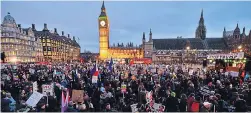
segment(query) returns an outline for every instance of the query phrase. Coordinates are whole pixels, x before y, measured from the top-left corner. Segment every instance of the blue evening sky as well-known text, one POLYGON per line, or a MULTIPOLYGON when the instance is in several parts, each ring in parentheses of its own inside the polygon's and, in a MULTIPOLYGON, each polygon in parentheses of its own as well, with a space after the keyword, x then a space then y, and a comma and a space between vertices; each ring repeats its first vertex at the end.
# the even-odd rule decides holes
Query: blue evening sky
MULTIPOLYGON (((181 36, 185 38, 190 38, 194 37, 196 28, 198 24, 202 8, 203 7, 205 23, 207 30, 207 37, 221 37, 224 26, 226 27, 226 30, 233 30, 238 22, 241 30, 246 26, 246 34, 248 34, 251 27, 251 2, 219 2, 215 1, 209 2, 199 1, 193 2, 173 2, 168 1, 156 2, 152 1, 144 2, 129 1, 125 2, 107 1, 105 4, 110 23, 110 45, 120 42, 126 43, 132 41, 137 45, 141 44, 142 34, 145 31, 148 40, 149 29, 151 28, 153 33, 153 38, 176 38, 177 36, 181 36)), ((38 2, 30 1, 8 2, 6 1, 1 3, 1 21, 8 11, 15 18, 16 22, 26 28, 31 26, 32 23, 36 24, 36 30, 42 30, 44 23, 47 23, 48 28, 52 30, 57 27, 58 32, 64 31, 67 34, 80 38, 81 51, 88 50, 94 52, 98 52, 99 48, 98 28, 98 19, 101 9, 102 1, 84 1, 74 2, 66 1, 56 2, 48 1, 38 2)))

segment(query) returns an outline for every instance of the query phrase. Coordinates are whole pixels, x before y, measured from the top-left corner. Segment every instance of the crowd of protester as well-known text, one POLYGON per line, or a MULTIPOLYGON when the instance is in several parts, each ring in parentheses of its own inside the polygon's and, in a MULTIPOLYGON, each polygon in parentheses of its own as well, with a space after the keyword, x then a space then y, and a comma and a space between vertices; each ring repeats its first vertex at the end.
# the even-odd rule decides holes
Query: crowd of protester
POLYGON ((26 111, 33 112, 61 112, 63 107, 65 107, 64 112, 130 112, 134 111, 143 112, 149 112, 154 111, 153 105, 157 103, 163 105, 156 111, 165 112, 228 112, 232 111, 239 112, 245 112, 250 111, 251 101, 251 78, 235 77, 231 76, 219 71, 199 68, 194 70, 191 74, 191 69, 184 66, 183 64, 179 65, 155 65, 135 64, 131 65, 123 64, 112 64, 112 69, 109 68, 109 63, 73 63, 69 64, 63 63, 58 63, 56 64, 49 64, 45 65, 37 64, 2 65, 1 74, 1 111, 4 112, 26 111), (33 93, 33 83, 37 81, 37 92, 43 93, 42 90, 42 85, 47 84, 53 84, 53 94, 48 93, 38 101, 35 107, 28 106, 26 102, 33 93), (73 90, 83 90, 83 101, 72 101, 73 90), (62 106, 62 91, 65 96, 69 91, 69 101, 66 105, 62 106), (97 83, 93 83, 92 78, 97 69, 99 73, 97 83), (126 84, 126 90, 122 92, 122 84, 126 84), (131 105, 137 105, 133 109, 131 105), (146 96, 150 93, 150 97, 146 96), (94 70, 95 67, 99 68, 94 70))

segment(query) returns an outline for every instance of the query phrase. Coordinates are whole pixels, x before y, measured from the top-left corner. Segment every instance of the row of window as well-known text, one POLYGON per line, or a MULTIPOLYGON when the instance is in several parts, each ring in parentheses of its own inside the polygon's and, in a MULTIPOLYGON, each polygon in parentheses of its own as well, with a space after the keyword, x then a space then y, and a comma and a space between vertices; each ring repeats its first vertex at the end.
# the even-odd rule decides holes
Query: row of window
POLYGON ((1 46, 3 51, 4 49, 5 51, 8 50, 31 50, 29 51, 41 50, 41 49, 29 46, 23 45, 19 45, 7 44, 9 45, 2 44, 1 46))
POLYGON ((33 35, 25 36, 27 35, 20 35, 16 33, 10 33, 2 32, 2 37, 14 37, 28 40, 35 41, 35 39, 33 35))
POLYGON ((18 44, 31 45, 35 46, 39 44, 34 42, 35 41, 32 41, 28 40, 30 41, 17 39, 9 38, 1 38, 1 42, 4 43, 14 43, 18 44))
POLYGON ((36 52, 24 51, 5 51, 5 55, 8 56, 32 56, 30 57, 35 56, 38 54, 36 52))

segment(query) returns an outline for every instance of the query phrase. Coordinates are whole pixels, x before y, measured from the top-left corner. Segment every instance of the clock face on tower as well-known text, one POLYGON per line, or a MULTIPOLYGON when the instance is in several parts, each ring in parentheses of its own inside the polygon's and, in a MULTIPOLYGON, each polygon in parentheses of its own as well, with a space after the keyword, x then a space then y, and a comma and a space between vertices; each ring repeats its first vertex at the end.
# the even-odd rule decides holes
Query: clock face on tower
POLYGON ((104 27, 106 23, 104 22, 106 21, 100 21, 100 25, 104 27))

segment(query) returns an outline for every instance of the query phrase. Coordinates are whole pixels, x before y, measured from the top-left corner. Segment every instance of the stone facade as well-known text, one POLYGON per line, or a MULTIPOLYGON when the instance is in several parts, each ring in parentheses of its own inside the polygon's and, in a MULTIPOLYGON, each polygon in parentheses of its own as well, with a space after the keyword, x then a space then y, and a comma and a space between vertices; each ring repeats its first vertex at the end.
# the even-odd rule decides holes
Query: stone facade
POLYGON ((15 20, 8 12, 7 16, 5 16, 3 21, 1 25, 1 52, 5 52, 6 57, 6 61, 4 62, 36 62, 43 61, 43 57, 41 41, 39 38, 35 37, 34 33, 31 28, 22 28, 20 24, 17 25, 15 20))

